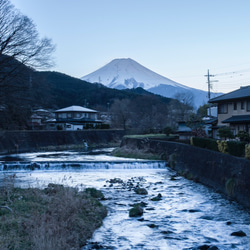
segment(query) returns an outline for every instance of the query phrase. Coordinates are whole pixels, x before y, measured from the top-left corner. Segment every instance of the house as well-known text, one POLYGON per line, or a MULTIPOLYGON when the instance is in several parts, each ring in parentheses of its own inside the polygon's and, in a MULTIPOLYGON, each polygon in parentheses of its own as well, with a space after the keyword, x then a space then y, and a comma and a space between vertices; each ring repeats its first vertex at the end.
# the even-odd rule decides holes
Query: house
POLYGON ((235 135, 240 131, 244 131, 250 133, 250 86, 247 86, 223 95, 213 98, 208 102, 217 104, 218 108, 218 121, 217 126, 213 129, 217 129, 223 126, 229 126, 235 135))
POLYGON ((30 128, 30 129, 34 130, 38 130, 43 129, 42 118, 43 117, 36 115, 38 114, 33 114, 32 116, 31 114, 30 120, 28 124, 30 128))
POLYGON ((192 131, 190 127, 186 126, 186 122, 184 121, 179 121, 178 123, 178 127, 177 131, 179 135, 179 139, 182 140, 186 140, 190 139, 191 136, 192 138, 192 131))
POLYGON ((48 122, 48 127, 52 130, 54 126, 54 129, 61 130, 80 130, 88 128, 95 128, 102 123, 101 121, 97 119, 97 117, 98 111, 79 106, 72 106, 61 109, 55 111, 55 120, 48 122))

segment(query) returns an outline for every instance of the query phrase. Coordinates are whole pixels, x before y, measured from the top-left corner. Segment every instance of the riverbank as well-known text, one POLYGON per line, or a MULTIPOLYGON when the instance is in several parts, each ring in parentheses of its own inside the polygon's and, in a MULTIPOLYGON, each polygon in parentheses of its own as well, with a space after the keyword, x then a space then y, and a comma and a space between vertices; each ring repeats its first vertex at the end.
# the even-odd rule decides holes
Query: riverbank
POLYGON ((0 216, 1 220, 0 231, 0 241, 1 249, 79 249, 86 244, 87 239, 91 238, 94 231, 102 225, 102 220, 107 214, 107 209, 97 200, 103 197, 101 192, 93 188, 89 188, 84 191, 80 192, 75 188, 65 187, 63 185, 49 184, 47 188, 43 189, 34 188, 22 189, 13 187, 14 178, 8 179, 6 185, 0 189, 0 216))
POLYGON ((116 145, 120 144, 121 140, 125 133, 124 130, 111 130, 113 129, 106 130, 94 129, 92 130, 64 131, 0 131, 0 154, 8 154, 28 152, 48 151, 53 150, 64 150, 80 148, 86 147, 86 145, 89 147, 106 147, 112 145, 116 145))
POLYGON ((119 154, 122 155, 122 151, 124 152, 124 156, 128 156, 129 151, 133 153, 138 151, 143 153, 143 155, 152 155, 168 162, 169 167, 177 171, 181 175, 187 178, 201 183, 214 189, 214 190, 224 194, 230 199, 235 200, 244 206, 250 209, 250 161, 246 159, 232 156, 225 154, 180 143, 146 138, 138 138, 124 137, 119 150, 119 154))

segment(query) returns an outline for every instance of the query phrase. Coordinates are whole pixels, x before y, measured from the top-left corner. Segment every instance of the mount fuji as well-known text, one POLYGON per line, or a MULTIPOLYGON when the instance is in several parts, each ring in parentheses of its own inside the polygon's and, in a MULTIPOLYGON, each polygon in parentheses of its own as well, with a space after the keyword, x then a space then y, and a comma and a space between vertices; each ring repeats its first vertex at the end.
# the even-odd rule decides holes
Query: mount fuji
MULTIPOLYGON (((192 88, 186 86, 171 80, 154 72, 129 58, 127 59, 114 59, 109 63, 97 70, 89 74, 82 77, 81 79, 88 82, 93 83, 100 83, 110 88, 120 89, 135 88, 140 87, 152 93, 161 95, 165 97, 174 98, 178 95, 188 96, 193 98, 193 105, 195 109, 204 104, 208 102, 207 92, 198 89, 192 88)), ((215 93, 211 93, 211 97, 215 97, 215 93)))

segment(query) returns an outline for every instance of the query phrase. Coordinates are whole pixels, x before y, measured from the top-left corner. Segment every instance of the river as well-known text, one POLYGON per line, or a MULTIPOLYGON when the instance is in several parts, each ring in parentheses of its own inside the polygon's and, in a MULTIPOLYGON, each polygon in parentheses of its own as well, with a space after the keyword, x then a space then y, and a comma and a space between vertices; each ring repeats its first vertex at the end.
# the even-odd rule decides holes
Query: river
POLYGON ((162 249, 166 250, 197 249, 240 249, 245 250, 250 249, 250 212, 236 203, 228 200, 223 196, 204 186, 179 176, 172 170, 167 167, 165 162, 157 161, 148 161, 136 159, 117 158, 110 155, 111 148, 91 151, 81 152, 68 151, 60 152, 29 153, 2 157, 0 165, 2 179, 7 176, 15 174, 15 185, 23 187, 37 187, 42 188, 51 182, 80 188, 93 187, 100 189, 104 194, 106 199, 101 202, 108 208, 108 215, 103 222, 103 226, 98 229, 83 249, 162 249), (143 214, 139 217, 129 217, 129 211, 134 203, 144 203, 143 214), (134 187, 145 188, 149 194, 143 195, 135 194, 134 187), (232 236, 231 233, 242 231, 247 235, 243 237, 232 236), (150 200, 160 194, 162 198, 157 201, 150 200))

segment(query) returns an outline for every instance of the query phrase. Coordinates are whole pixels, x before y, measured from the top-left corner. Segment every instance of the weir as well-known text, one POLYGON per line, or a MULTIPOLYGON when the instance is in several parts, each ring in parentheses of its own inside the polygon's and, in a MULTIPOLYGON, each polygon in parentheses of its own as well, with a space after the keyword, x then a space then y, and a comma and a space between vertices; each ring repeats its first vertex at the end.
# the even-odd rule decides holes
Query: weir
POLYGON ((137 169, 162 168, 166 168, 166 162, 162 161, 132 161, 134 162, 128 161, 111 162, 101 161, 97 162, 81 161, 67 161, 69 162, 62 161, 32 162, 31 161, 27 162, 17 161, 19 162, 0 162, 0 171, 4 171, 23 170, 27 171, 28 170, 57 170, 63 169, 64 170, 81 170, 88 169, 92 170, 101 169, 137 169))

